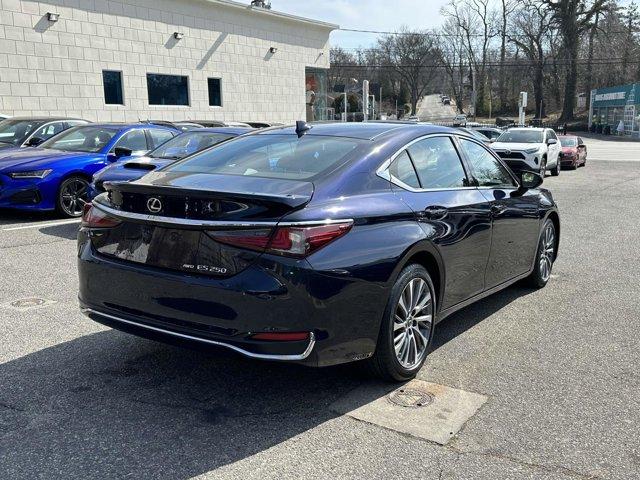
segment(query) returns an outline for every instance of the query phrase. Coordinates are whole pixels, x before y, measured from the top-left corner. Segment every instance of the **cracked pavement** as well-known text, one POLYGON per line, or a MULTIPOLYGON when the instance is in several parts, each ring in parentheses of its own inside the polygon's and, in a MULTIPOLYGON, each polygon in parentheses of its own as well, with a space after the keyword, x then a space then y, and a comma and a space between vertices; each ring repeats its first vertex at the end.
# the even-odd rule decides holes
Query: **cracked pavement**
POLYGON ((515 286, 458 312, 437 327, 433 348, 419 379, 483 394, 490 398, 446 447, 334 413, 329 406, 352 390, 369 381, 347 366, 320 370, 247 360, 225 351, 206 352, 183 349, 133 337, 92 323, 78 312, 76 297, 75 224, 58 224, 52 216, 22 216, 0 211, 0 304, 27 296, 56 300, 54 305, 22 312, 0 307, 0 477, 4 479, 64 478, 211 479, 386 478, 463 479, 637 479, 640 469, 640 328, 640 260, 640 149, 637 143, 610 142, 612 162, 601 153, 585 167, 544 181, 559 203, 563 223, 560 255, 550 285, 538 292, 515 286), (44 227, 7 230, 40 222, 44 227))

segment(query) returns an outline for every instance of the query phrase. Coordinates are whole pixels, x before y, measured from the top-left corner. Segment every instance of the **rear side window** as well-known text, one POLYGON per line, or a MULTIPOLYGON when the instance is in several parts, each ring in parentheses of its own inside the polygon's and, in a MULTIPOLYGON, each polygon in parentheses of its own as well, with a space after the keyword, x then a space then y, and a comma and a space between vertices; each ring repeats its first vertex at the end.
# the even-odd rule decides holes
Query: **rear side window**
POLYGON ((150 136, 151 140, 151 148, 155 148, 163 144, 174 137, 175 133, 167 130, 155 129, 149 129, 148 132, 150 136))
POLYGON ((296 135, 288 135, 268 134, 242 138, 220 145, 216 148, 192 156, 169 167, 167 171, 206 173, 264 177, 271 178, 307 180, 336 166, 359 147, 367 143, 367 141, 353 138, 307 135, 300 138, 296 135))
POLYGON ((417 142, 410 146, 408 150, 418 175, 422 188, 429 189, 457 188, 467 186, 467 181, 465 172, 460 158, 450 138, 448 137, 432 137, 417 142))
POLYGON ((407 151, 403 151, 394 161, 389 168, 389 174, 396 179, 413 188, 420 188, 420 184, 417 175, 407 151))

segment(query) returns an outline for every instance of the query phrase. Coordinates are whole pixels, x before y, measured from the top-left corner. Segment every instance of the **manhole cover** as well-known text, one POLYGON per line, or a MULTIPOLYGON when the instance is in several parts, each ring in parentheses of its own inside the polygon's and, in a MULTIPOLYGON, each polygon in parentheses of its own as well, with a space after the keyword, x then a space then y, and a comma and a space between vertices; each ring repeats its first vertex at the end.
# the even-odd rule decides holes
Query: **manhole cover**
POLYGON ((3 304, 0 304, 0 306, 20 311, 24 311, 36 308, 40 308, 56 303, 55 301, 37 297, 28 297, 7 302, 3 304))
POLYGON ((392 404, 404 407, 415 408, 427 406, 434 400, 431 394, 420 391, 409 389, 399 389, 390 393, 387 398, 392 404))

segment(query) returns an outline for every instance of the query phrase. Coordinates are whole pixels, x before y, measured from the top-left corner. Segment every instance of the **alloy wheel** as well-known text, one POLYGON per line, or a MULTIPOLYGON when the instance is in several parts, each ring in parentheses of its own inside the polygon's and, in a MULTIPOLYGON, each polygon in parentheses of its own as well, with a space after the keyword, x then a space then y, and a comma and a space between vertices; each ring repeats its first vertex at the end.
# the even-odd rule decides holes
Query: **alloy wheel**
POLYGON ((430 289, 425 280, 421 278, 413 278, 404 288, 396 305, 393 328, 394 347, 397 360, 404 368, 412 369, 420 365, 426 355, 433 322, 433 303, 430 289))
POLYGON ((76 217, 81 215, 85 204, 87 201, 87 196, 88 182, 84 179, 77 177, 65 181, 61 187, 60 194, 60 205, 64 213, 69 216, 76 217))
POLYGON ((548 281, 550 277, 554 258, 555 244, 555 230, 553 224, 549 223, 546 227, 542 237, 542 245, 539 262, 540 274, 544 282, 548 281))

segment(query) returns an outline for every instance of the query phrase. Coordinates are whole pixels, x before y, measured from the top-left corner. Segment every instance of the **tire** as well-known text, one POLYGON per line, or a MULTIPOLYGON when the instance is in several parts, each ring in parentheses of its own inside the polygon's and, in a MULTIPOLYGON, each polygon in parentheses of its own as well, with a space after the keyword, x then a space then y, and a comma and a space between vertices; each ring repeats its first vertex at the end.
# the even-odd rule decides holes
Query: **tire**
POLYGON ((436 307, 435 302, 435 292, 432 281, 426 269, 419 264, 412 264, 403 269, 392 289, 382 322, 374 355, 365 361, 365 366, 370 374, 390 382, 402 382, 414 378, 426 359, 433 336, 436 307), (406 315, 405 306, 414 305, 406 315))
POLYGON ((527 280, 529 286, 539 289, 544 287, 548 282, 550 278, 557 251, 556 231, 554 223, 548 218, 543 226, 539 241, 535 259, 534 268, 527 280))
POLYGON ((556 166, 552 169, 551 170, 551 175, 554 176, 559 176, 560 174, 560 170, 561 168, 559 158, 556 162, 556 166))
POLYGON ((84 203, 88 201, 87 193, 88 193, 89 182, 85 177, 79 176, 71 176, 62 181, 57 193, 56 204, 56 209, 62 216, 73 218, 82 216, 84 203))

